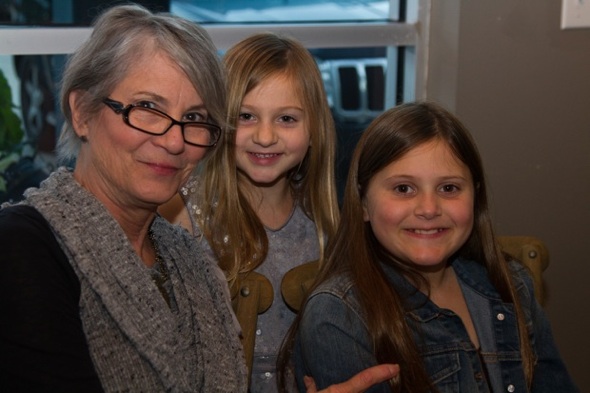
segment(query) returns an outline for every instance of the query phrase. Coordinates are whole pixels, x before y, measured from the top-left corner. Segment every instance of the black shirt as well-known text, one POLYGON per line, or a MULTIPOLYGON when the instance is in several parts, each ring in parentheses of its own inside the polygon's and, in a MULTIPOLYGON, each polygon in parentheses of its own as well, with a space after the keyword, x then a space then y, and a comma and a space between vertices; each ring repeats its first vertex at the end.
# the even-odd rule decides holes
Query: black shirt
POLYGON ((5 392, 58 392, 103 392, 91 359, 79 313, 80 284, 77 276, 53 234, 49 224, 37 210, 28 206, 14 206, 0 210, 0 391, 5 392))

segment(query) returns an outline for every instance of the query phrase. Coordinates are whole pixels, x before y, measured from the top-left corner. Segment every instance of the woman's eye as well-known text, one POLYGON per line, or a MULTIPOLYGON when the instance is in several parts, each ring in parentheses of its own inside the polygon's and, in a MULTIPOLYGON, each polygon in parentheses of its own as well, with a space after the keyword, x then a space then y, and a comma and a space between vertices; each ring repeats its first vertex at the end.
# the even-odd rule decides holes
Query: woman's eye
POLYGON ((135 106, 151 109, 156 109, 156 106, 154 102, 148 101, 140 101, 135 104, 135 106))
POLYGON ((194 112, 196 113, 190 113, 185 115, 184 117, 184 121, 193 122, 204 122, 207 118, 203 114, 194 112))

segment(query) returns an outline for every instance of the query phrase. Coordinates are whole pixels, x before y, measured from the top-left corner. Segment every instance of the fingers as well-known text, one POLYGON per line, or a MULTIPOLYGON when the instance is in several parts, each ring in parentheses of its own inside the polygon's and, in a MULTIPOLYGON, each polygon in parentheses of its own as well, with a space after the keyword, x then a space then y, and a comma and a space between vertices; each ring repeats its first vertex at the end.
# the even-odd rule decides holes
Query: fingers
MULTIPOLYGON (((375 384, 383 382, 393 378, 397 378, 399 373, 399 366, 392 364, 384 364, 365 369, 347 381, 343 383, 331 386, 326 389, 320 391, 319 393, 361 393, 363 392, 375 384)), ((305 381, 307 393, 314 393, 317 391, 313 378, 305 377, 310 379, 305 381)))
POLYGON ((315 393, 317 392, 317 388, 315 382, 312 378, 308 376, 304 376, 304 383, 307 390, 305 391, 308 393, 315 393))

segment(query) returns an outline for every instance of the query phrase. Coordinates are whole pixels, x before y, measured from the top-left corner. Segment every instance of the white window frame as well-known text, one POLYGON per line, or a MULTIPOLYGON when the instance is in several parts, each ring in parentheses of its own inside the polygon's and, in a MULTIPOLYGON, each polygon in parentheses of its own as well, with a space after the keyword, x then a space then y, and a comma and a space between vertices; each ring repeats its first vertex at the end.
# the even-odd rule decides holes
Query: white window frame
MULTIPOLYGON (((226 49, 239 40, 257 32, 266 31, 289 34, 300 40, 309 48, 368 47, 385 46, 416 45, 416 24, 392 22, 368 22, 370 23, 306 24, 282 24, 214 25, 202 25, 209 33, 217 47, 221 50, 226 49)), ((91 28, 59 27, 1 27, 0 32, 0 55, 62 54, 73 52, 91 33, 91 28)))
MULTIPOLYGON (((222 51, 244 38, 257 32, 266 31, 287 34, 298 39, 308 48, 381 47, 413 46, 416 50, 412 53, 414 66, 413 73, 415 98, 423 97, 423 91, 425 71, 421 65, 426 62, 425 48, 427 47, 425 31, 430 0, 409 0, 417 10, 417 21, 407 22, 318 23, 276 24, 221 25, 209 24, 202 25, 209 32, 217 48, 222 51), (419 26, 422 31, 419 35, 419 26)), ((67 27, 0 27, 0 55, 66 54, 73 52, 91 34, 91 28, 67 27)), ((390 81, 395 80, 396 67, 392 67, 391 60, 386 80, 390 81)), ((393 97, 389 96, 385 98, 389 106, 393 106, 393 97)), ((387 91, 393 92, 392 85, 388 82, 387 91)), ((397 0, 389 0, 393 3, 397 4, 397 0)), ((390 60, 395 58, 388 54, 390 60)))

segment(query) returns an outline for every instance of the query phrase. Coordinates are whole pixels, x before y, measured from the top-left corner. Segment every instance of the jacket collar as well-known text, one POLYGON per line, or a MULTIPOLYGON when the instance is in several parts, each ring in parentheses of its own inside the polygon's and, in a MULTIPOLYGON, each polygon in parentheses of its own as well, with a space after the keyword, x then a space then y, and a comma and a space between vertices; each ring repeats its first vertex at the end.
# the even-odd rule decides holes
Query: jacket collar
MULTIPOLYGON (((420 291, 394 268, 388 265, 382 263, 381 265, 389 281, 404 301, 404 306, 408 314, 414 319, 426 322, 440 315, 453 315, 451 311, 440 308, 430 300, 425 294, 420 291)), ((482 264, 458 257, 454 259, 450 262, 458 278, 461 287, 467 286, 483 296, 492 299, 500 299, 499 295, 487 277, 487 270, 482 264)))

